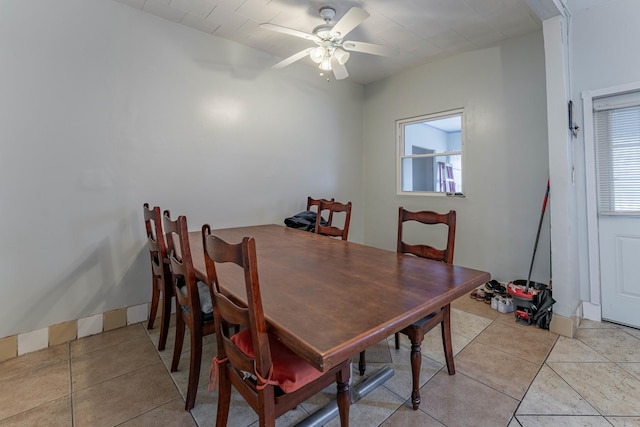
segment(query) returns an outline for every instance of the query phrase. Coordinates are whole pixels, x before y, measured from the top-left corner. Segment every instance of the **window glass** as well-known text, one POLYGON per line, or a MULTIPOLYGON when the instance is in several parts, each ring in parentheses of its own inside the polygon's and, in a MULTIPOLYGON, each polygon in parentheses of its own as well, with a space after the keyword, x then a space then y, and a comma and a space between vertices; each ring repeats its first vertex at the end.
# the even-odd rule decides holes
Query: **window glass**
POLYGON ((399 146, 398 153, 398 193, 431 194, 436 193, 461 195, 463 190, 462 162, 463 150, 462 110, 448 112, 397 121, 397 133, 399 146))
POLYGON ((620 96, 616 96, 594 100, 594 119, 596 150, 596 160, 598 191, 598 205, 600 214, 612 214, 627 213, 640 214, 640 93, 636 92, 620 96))

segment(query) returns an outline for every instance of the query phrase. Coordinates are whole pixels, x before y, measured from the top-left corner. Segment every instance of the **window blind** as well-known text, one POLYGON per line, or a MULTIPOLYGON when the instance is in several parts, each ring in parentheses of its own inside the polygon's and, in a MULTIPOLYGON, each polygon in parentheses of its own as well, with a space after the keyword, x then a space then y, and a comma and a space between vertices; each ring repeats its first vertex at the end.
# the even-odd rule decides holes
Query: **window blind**
POLYGON ((594 100, 594 116, 598 194, 598 209, 600 214, 629 214, 640 215, 640 92, 633 92, 594 100))

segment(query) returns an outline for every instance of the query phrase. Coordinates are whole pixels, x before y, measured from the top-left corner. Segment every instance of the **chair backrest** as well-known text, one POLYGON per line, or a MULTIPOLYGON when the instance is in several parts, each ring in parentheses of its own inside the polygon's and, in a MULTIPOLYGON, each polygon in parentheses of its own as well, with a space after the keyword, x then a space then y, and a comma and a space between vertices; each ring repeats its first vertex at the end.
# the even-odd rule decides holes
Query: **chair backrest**
MULTIPOLYGON (((308 196, 307 201, 307 206, 306 210, 309 211, 311 210, 313 206, 315 206, 317 214, 319 215, 320 211, 320 204, 322 201, 327 202, 332 202, 336 200, 333 198, 329 199, 331 200, 323 199, 314 199, 308 196)), ((329 214, 327 221, 328 225, 332 224, 333 215, 333 211, 330 211, 329 214)))
POLYGON ((399 207, 398 227, 397 252, 402 253, 409 253, 420 257, 432 259, 444 262, 449 264, 453 263, 455 238, 456 220, 456 212, 452 210, 445 214, 441 214, 433 211, 424 211, 412 212, 399 207), (427 245, 414 245, 408 244, 403 241, 403 223, 407 221, 416 221, 425 224, 445 224, 448 226, 447 241, 446 249, 440 249, 427 245))
POLYGON ((181 215, 175 220, 171 220, 169 211, 165 211, 163 215, 163 220, 165 235, 165 240, 167 244, 167 254, 170 264, 172 276, 172 281, 177 302, 180 307, 186 308, 186 312, 193 318, 195 323, 202 323, 202 313, 196 278, 191 256, 186 216, 181 215), (186 287, 186 294, 182 291, 183 287, 186 287))
POLYGON ((335 237, 341 237, 342 240, 347 240, 349 228, 352 204, 350 201, 345 204, 334 201, 321 200, 319 205, 317 218, 316 219, 315 233, 335 237), (330 214, 330 218, 333 218, 333 213, 338 212, 345 212, 346 214, 343 228, 342 229, 331 224, 331 222, 326 226, 322 226, 320 219, 321 219, 321 213, 325 210, 329 210, 330 214))
POLYGON ((208 284, 213 290, 214 321, 216 328, 218 351, 218 360, 228 358, 235 370, 258 374, 263 378, 268 378, 272 367, 271 353, 267 331, 267 326, 263 310, 258 277, 256 251, 254 238, 245 237, 239 244, 230 244, 216 236, 212 235, 209 225, 204 225, 202 229, 203 243, 208 284), (216 264, 231 263, 236 265, 244 275, 247 302, 247 306, 236 303, 222 293, 216 264), (231 325, 239 325, 241 330, 246 328, 250 329, 254 353, 254 357, 247 356, 231 339, 231 325))
POLYGON ((164 269, 163 263, 167 256, 165 241, 162 229, 162 220, 160 207, 156 206, 150 210, 148 202, 143 205, 143 213, 149 248, 153 274, 157 277, 163 277, 164 269))

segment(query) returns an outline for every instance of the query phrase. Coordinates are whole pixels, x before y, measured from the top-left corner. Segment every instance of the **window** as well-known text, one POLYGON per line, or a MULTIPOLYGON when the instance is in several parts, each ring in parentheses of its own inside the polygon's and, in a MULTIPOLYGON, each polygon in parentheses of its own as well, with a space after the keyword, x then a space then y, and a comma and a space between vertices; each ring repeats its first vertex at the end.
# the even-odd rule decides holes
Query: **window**
POLYGON ((397 188, 398 194, 433 194, 462 195, 463 189, 462 163, 463 147, 463 137, 462 132, 463 112, 462 109, 407 119, 401 119, 396 122, 396 130, 398 143, 397 178, 397 188))
POLYGON ((593 100, 598 198, 598 209, 601 214, 616 214, 627 213, 640 214, 640 92, 636 92, 602 98, 593 100))

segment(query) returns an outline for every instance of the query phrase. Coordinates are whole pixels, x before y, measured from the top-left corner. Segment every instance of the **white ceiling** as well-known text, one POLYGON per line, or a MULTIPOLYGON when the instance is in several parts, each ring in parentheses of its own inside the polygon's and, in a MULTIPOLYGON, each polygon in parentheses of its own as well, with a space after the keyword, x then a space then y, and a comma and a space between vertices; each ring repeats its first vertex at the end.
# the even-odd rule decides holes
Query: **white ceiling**
MULTIPOLYGON (((541 28, 540 15, 544 20, 548 11, 541 11, 537 4, 553 5, 552 0, 114 0, 141 10, 222 38, 228 39, 274 55, 274 63, 315 44, 304 39, 263 29, 258 24, 267 22, 310 33, 314 27, 323 23, 318 13, 319 7, 327 5, 337 10, 335 21, 340 19, 351 7, 357 6, 371 14, 362 24, 347 35, 344 39, 380 44, 392 47, 398 52, 394 57, 382 57, 353 52, 346 65, 352 81, 363 84, 375 81, 411 67, 458 53, 491 46, 505 39, 522 35, 541 28), (528 3, 539 10, 529 9, 528 3)), ((309 65, 311 72, 319 72, 316 65, 307 57, 299 62, 309 65)))

